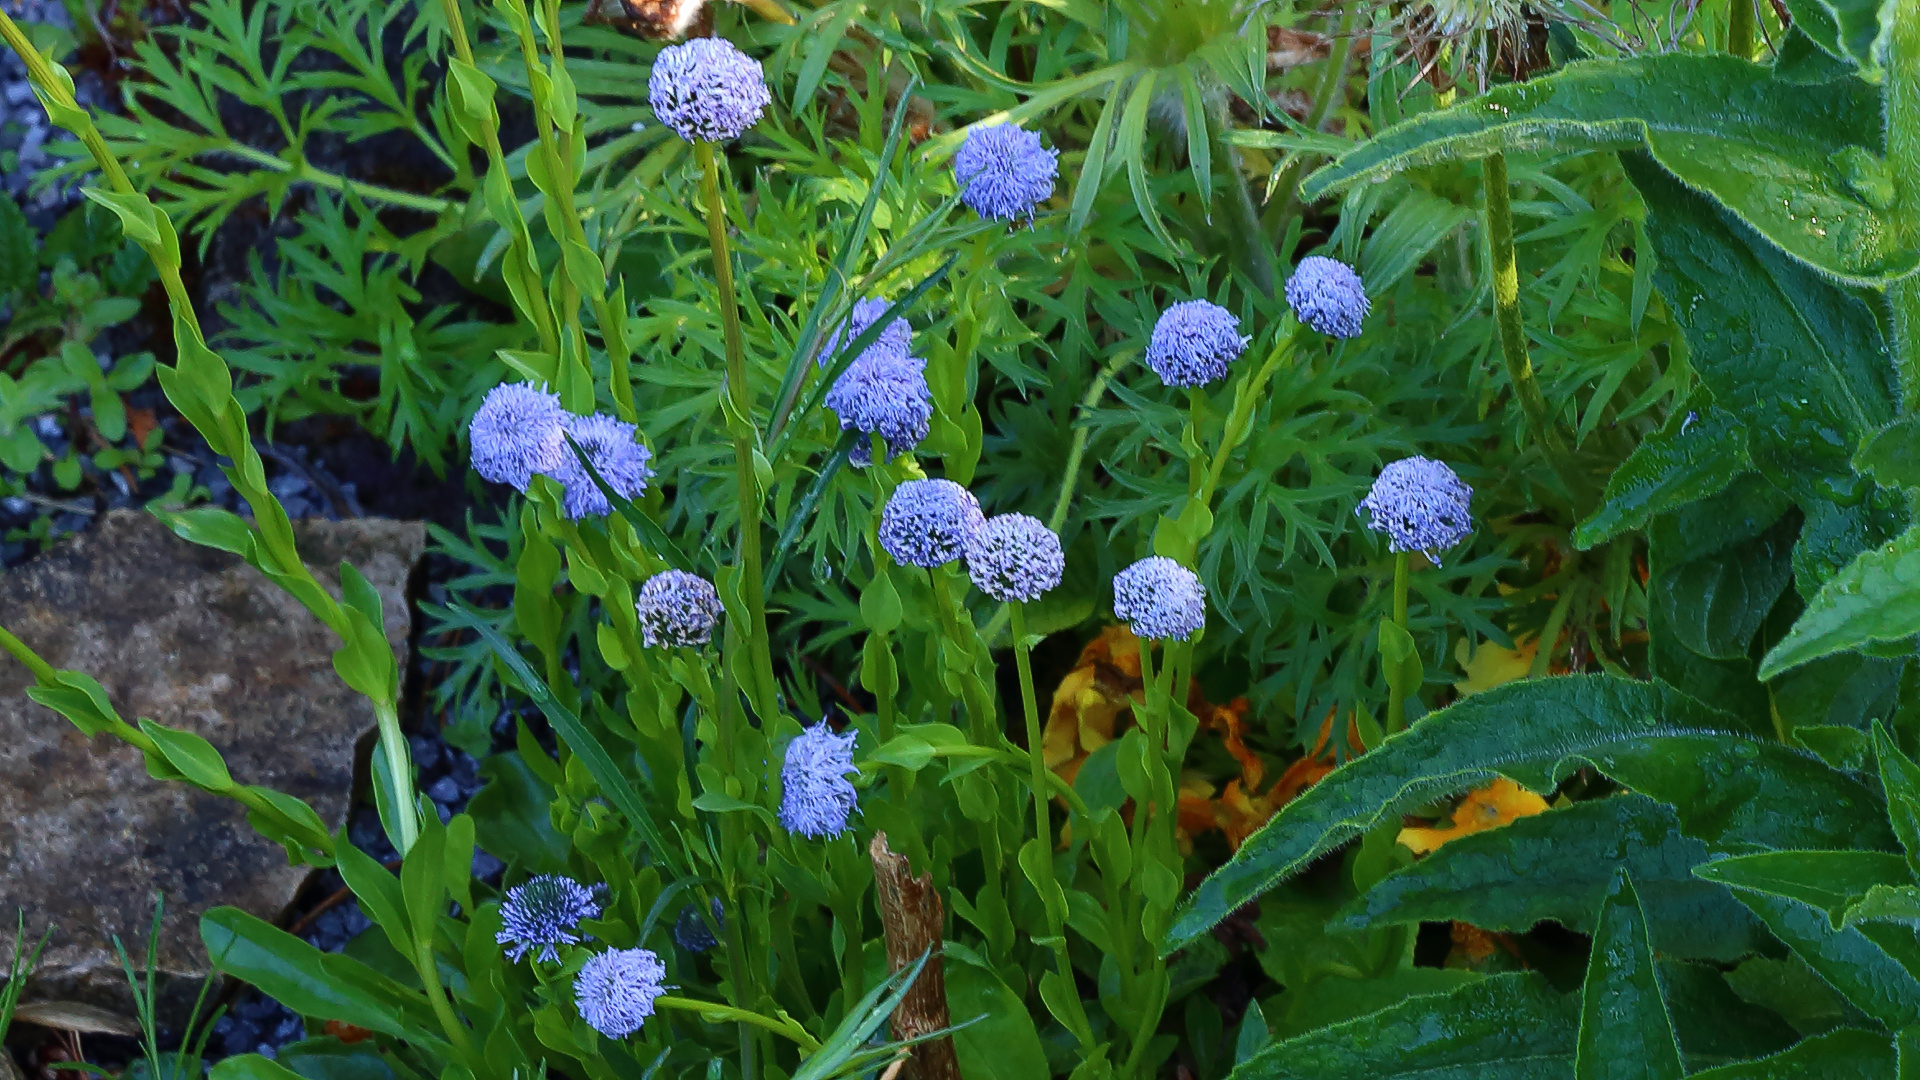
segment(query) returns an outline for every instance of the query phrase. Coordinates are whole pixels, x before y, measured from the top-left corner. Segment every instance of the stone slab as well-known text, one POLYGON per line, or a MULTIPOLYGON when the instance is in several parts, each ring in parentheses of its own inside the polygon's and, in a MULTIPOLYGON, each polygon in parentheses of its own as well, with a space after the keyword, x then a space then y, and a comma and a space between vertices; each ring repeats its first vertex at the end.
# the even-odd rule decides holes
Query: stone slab
MULTIPOLYGON (((82 670, 99 680, 124 718, 144 717, 203 735, 221 750, 235 778, 305 798, 333 828, 344 820, 354 782, 356 745, 374 725, 371 706, 342 683, 330 665, 337 638, 293 599, 235 556, 182 541, 149 515, 124 510, 0 578, 0 621, 56 667, 82 670)), ((206 960, 196 925, 203 910, 228 903, 270 921, 279 917, 310 870, 288 866, 283 849, 255 835, 237 803, 147 776, 140 753, 106 735, 87 740, 68 721, 25 697, 32 676, 0 653, 0 917, 0 960, 11 955, 14 911, 24 908, 30 937, 51 926, 54 935, 28 994, 124 1007, 130 998, 110 938, 119 935, 137 959, 143 956, 156 893, 166 896, 159 970, 186 977, 205 974, 206 960)), ((404 667, 408 632, 406 583, 425 546, 420 523, 359 519, 295 523, 299 548, 319 579, 331 587, 343 558, 361 570, 382 596, 388 634, 404 667)))

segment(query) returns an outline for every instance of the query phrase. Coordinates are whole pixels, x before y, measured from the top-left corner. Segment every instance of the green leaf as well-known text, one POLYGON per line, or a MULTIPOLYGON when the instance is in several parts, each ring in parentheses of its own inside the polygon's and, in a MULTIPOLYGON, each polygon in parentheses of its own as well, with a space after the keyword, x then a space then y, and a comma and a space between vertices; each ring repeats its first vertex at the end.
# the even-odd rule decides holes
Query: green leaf
POLYGON ((1784 0, 1794 25, 1829 54, 1858 66, 1862 78, 1872 82, 1882 82, 1889 43, 1894 0, 1784 0))
POLYGON ((1657 974, 1646 918, 1627 872, 1619 870, 1600 908, 1582 994, 1581 1023, 1574 1073, 1575 1080, 1606 1080, 1613 1077, 1650 1080, 1679 1080, 1685 1073, 1657 974))
POLYGON ((1845 911, 1877 885, 1906 885, 1912 883, 1902 856, 1872 851, 1826 850, 1822 851, 1778 851, 1726 858, 1697 867, 1694 872, 1701 878, 1728 886, 1785 897, 1827 912, 1831 927, 1840 929, 1845 911))
POLYGON ((383 930, 397 952, 404 956, 413 955, 413 942, 405 910, 405 902, 400 883, 386 867, 351 843, 336 845, 336 868, 344 881, 352 890, 363 913, 383 930))
POLYGON ((1376 1080, 1458 1078, 1481 1080, 1558 1080, 1571 1072, 1577 1036, 1577 1001, 1557 993, 1536 973, 1489 977, 1443 995, 1418 996, 1369 1015, 1276 1043, 1235 1068, 1228 1080, 1376 1080))
POLYGON ((1584 551, 1629 531, 1644 528, 1653 516, 1723 491, 1737 476, 1751 469, 1745 427, 1730 414, 1713 406, 1704 392, 1697 392, 1684 407, 1677 409, 1662 430, 1644 439, 1614 472, 1607 484, 1604 504, 1576 528, 1572 541, 1584 551))
POLYGON ((1813 505, 1864 501, 1866 481, 1853 472, 1849 457, 1855 443, 1893 418, 1893 365, 1873 310, 1858 296, 1776 251, 1741 223, 1637 154, 1622 154, 1621 163, 1648 205, 1647 232, 1658 258, 1654 280, 1685 336, 1692 366, 1719 406, 1746 426, 1750 458, 1763 476, 1811 514, 1813 505))
POLYGON ((1847 910, 1842 920, 1844 926, 1853 926, 1861 923, 1882 922, 1901 923, 1911 928, 1920 929, 1920 888, 1906 884, 1894 885, 1876 885, 1870 888, 1864 897, 1847 910))
POLYGON ((1703 657, 1740 660, 1748 655, 1750 643, 1793 577, 1792 552, 1801 527, 1797 514, 1780 519, 1760 534, 1704 556, 1663 568, 1649 590, 1654 602, 1665 606, 1668 628, 1679 643, 1703 657))
POLYGON ((1045 1053, 1028 1007, 991 971, 949 958, 945 968, 946 993, 952 1024, 970 1024, 954 1034, 955 1048, 963 1075, 970 1080, 1046 1080, 1050 1075, 1045 1053))
POLYGON ((12 292, 30 289, 37 285, 39 280, 38 237, 17 203, 8 195, 0 192, 0 298, 12 292))
POLYGON ((1306 179, 1301 194, 1310 201, 1359 183, 1422 167, 1508 151, 1591 152, 1645 148, 1667 171, 1728 209, 1794 258, 1853 284, 1882 284, 1920 267, 1920 252, 1907 245, 1899 216, 1874 193, 1859 190, 1857 170, 1835 159, 1850 147, 1877 148, 1882 144, 1879 102, 1871 88, 1856 80, 1808 85, 1775 80, 1769 69, 1726 56, 1671 53, 1626 59, 1578 61, 1551 75, 1500 88, 1447 110, 1423 114, 1361 143, 1306 179))
POLYGON ((1764 658, 1759 675, 1766 680, 1788 669, 1823 656, 1873 643, 1902 640, 1920 632, 1920 525, 1875 549, 1864 553, 1824 583, 1788 633, 1764 658))
POLYGON ((138 728, 156 743, 160 754, 180 779, 213 793, 224 794, 235 785, 219 751, 204 738, 194 733, 167 728, 143 718, 138 721, 138 728))
POLYGON ((337 1020, 412 1041, 446 1054, 451 1049, 418 1019, 429 1016, 424 998, 344 955, 324 953, 304 941, 233 907, 218 907, 206 913, 199 924, 210 957, 224 973, 248 982, 303 1016, 337 1020))
POLYGON ((1717 967, 1707 963, 1683 962, 1663 958, 1658 962, 1660 983, 1685 1064, 1695 1070, 1774 1053, 1791 1045, 1799 1035, 1775 1012, 1740 998, 1717 967))
POLYGON ((564 873, 570 848, 565 837, 553 827, 549 810, 555 795, 553 786, 536 775, 526 763, 525 754, 493 754, 481 762, 478 773, 487 782, 468 804, 468 812, 474 819, 478 847, 531 873, 564 873))
POLYGON ((1887 797, 1890 823, 1905 853, 1909 870, 1920 880, 1920 768, 1896 746, 1884 727, 1877 720, 1872 726, 1872 740, 1883 789, 1887 797))
POLYGON ((301 1075, 276 1061, 257 1054, 243 1054, 224 1059, 214 1064, 209 1073, 210 1080, 306 1080, 301 1075))
MULTIPOLYGON (((1770 893, 1735 888, 1735 895, 1759 916, 1776 937, 1792 949, 1820 978, 1867 1015, 1893 1029, 1920 1022, 1920 982, 1889 950, 1889 942, 1874 939, 1862 926, 1834 930, 1823 912, 1810 905, 1770 893)), ((1903 951, 1895 942, 1893 952, 1903 951)))
POLYGON ((1462 699, 1388 740, 1380 748, 1350 760, 1286 806, 1194 891, 1162 946, 1169 951, 1203 933, 1241 905, 1373 827, 1419 805, 1506 776, 1536 792, 1550 792, 1561 778, 1584 764, 1649 797, 1674 805, 1685 832, 1717 849, 1887 847, 1893 843, 1877 795, 1860 780, 1833 770, 1808 753, 1773 742, 1727 733, 1734 721, 1661 683, 1643 683, 1602 674, 1520 681, 1462 699))
POLYGON ((1275 1021, 1275 1035, 1281 1038, 1295 1037, 1329 1025, 1348 1021, 1394 1006, 1415 997, 1449 993, 1465 985, 1480 981, 1486 976, 1475 972, 1442 968, 1408 967, 1375 977, 1359 978, 1338 974, 1330 974, 1291 984, 1279 1000, 1285 1008, 1275 1021))
POLYGON ((1730 1064, 1694 1073, 1691 1080, 1883 1080, 1893 1074, 1895 1055, 1891 1039, 1886 1034, 1850 1029, 1841 1029, 1808 1039, 1786 1050, 1757 1060, 1730 1064))
POLYGON ((1594 933, 1593 918, 1619 870, 1632 873, 1657 947, 1663 954, 1731 961, 1755 951, 1767 938, 1756 919, 1722 888, 1694 877, 1693 868, 1709 860, 1706 844, 1683 835, 1674 810, 1641 794, 1632 793, 1580 803, 1517 820, 1505 827, 1454 839, 1419 861, 1390 874, 1366 894, 1347 904, 1332 921, 1336 928, 1361 929, 1382 925, 1457 920, 1488 930, 1523 932, 1546 920, 1582 933, 1594 933))
POLYGON ((1864 473, 1870 473, 1879 484, 1890 487, 1920 487, 1920 417, 1906 417, 1894 421, 1865 438, 1853 458, 1854 467, 1864 473))

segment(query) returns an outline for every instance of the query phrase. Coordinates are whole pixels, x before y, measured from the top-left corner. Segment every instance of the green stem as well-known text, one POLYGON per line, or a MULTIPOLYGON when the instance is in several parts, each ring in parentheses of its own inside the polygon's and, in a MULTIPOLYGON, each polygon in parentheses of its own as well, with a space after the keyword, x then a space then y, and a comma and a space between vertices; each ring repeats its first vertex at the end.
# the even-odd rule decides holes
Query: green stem
POLYGON ((1527 423, 1553 469, 1578 504, 1584 505, 1589 491, 1567 460, 1567 449, 1549 409, 1531 363, 1521 306, 1507 168, 1504 154, 1494 152, 1483 160, 1484 171, 1486 235, 1491 255, 1498 331, 1504 362, 1527 423))
POLYGON ((935 567, 928 570, 929 578, 940 620, 947 635, 967 661, 968 670, 961 672, 962 697, 968 711, 972 737, 976 745, 992 749, 996 744, 999 727, 990 695, 982 690, 976 663, 979 651, 980 634, 956 603, 948 584, 946 567, 935 567))
POLYGON ((804 1053, 810 1055, 818 1051, 822 1044, 793 1020, 781 1021, 747 1010, 725 1005, 668 995, 655 998, 655 1008, 675 1009, 699 1013, 703 1018, 716 1021, 732 1021, 761 1028, 790 1040, 799 1046, 804 1053))
MULTIPOLYGON (((1393 605, 1393 623, 1403 631, 1408 628, 1408 608, 1410 577, 1410 553, 1397 551, 1394 556, 1393 605)), ((1391 735, 1405 728, 1405 700, 1400 681, 1388 671, 1389 699, 1385 730, 1391 735)))
POLYGON ((740 593, 751 617, 747 641, 756 684, 752 694, 756 710, 765 718, 773 715, 778 697, 766 620, 761 545, 763 502, 755 467, 758 434, 751 420, 752 403, 738 303, 726 230, 725 206, 717 157, 712 143, 698 142, 693 145, 702 174, 702 186, 723 330, 729 410, 728 426, 734 437, 740 521, 738 557, 741 574, 740 593))
MULTIPOLYGON (((1895 178, 1906 244, 1920 247, 1920 5, 1909 1, 1890 5, 1891 18, 1886 95, 1886 139, 1888 172, 1895 178)), ((1920 275, 1910 275, 1894 283, 1889 290, 1897 332, 1896 353, 1902 391, 1902 413, 1910 414, 1920 409, 1920 275)))
POLYGON ((462 1061, 478 1075, 485 1075, 484 1064, 474 1053, 467 1028, 454 1012, 439 974, 437 962, 432 950, 431 930, 419 935, 416 947, 415 966, 423 981, 424 988, 437 1019, 462 1061))
MULTIPOLYGON (((1059 893, 1052 855, 1054 841, 1046 795, 1050 771, 1044 763, 1043 739, 1023 617, 1024 604, 1016 601, 1010 605, 1014 649, 1026 726, 1036 833, 1044 847, 1042 863, 1043 887, 1047 895, 1043 900, 1057 971, 1070 988, 1074 977, 1066 942, 1064 921, 1056 913, 1050 899, 1059 893)), ((1093 1042, 1090 1026, 1077 993, 1070 992, 1063 995, 1068 1002, 1069 1016, 1062 1018, 1085 1050, 1091 1050, 1093 1042)))
MULTIPOLYGON (((1346 0, 1335 28, 1329 54, 1314 90, 1309 114, 1305 123, 1308 130, 1316 133, 1321 130, 1337 99, 1343 101, 1347 69, 1351 53, 1351 43, 1358 15, 1363 5, 1361 0, 1346 0)), ((1279 220, 1284 222, 1296 207, 1298 181, 1317 160, 1315 155, 1303 154, 1284 170, 1274 189, 1279 195, 1279 220)))
POLYGON ((1756 0, 1730 0, 1727 52, 1749 62, 1753 57, 1756 34, 1756 0))

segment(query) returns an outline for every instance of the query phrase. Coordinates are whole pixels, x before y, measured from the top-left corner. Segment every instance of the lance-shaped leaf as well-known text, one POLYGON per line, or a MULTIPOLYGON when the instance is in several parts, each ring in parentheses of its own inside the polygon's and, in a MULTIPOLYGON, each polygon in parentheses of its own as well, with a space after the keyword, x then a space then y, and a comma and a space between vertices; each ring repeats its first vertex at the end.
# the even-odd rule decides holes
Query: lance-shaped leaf
POLYGON ((1550 76, 1502 87, 1450 109, 1424 114, 1378 134, 1307 178, 1301 192, 1308 199, 1418 166, 1472 159, 1503 151, 1617 151, 1644 147, 1672 174, 1694 190, 1703 191, 1795 258, 1854 284, 1883 283, 1920 267, 1920 257, 1901 227, 1881 157, 1881 108, 1872 87, 1852 79, 1809 85, 1776 80, 1769 69, 1726 56, 1673 54, 1577 62, 1550 76))
POLYGON ((1658 978, 1645 914, 1627 873, 1618 870, 1595 919, 1595 932, 1582 994, 1581 1021, 1574 1071, 1575 1080, 1679 1080, 1686 1074, 1658 978))
POLYGON ((1840 1029, 1809 1038, 1785 1050, 1760 1059, 1729 1064, 1694 1073, 1691 1080, 1881 1080, 1894 1075, 1896 1058, 1892 1040, 1887 1034, 1853 1029, 1840 1029))
POLYGON ((1604 504, 1574 530, 1573 541, 1585 550, 1627 531, 1645 527, 1653 516, 1723 491, 1735 478, 1751 469, 1745 426, 1731 414, 1712 405, 1706 392, 1697 392, 1682 409, 1677 409, 1663 429, 1643 440, 1608 480, 1604 504))
POLYGON ((1913 528, 1875 549, 1865 552, 1825 582, 1785 637, 1766 655, 1758 676, 1767 680, 1793 667, 1824 656, 1873 643, 1901 640, 1920 632, 1920 527, 1913 528))
POLYGON ((1556 993, 1539 974, 1493 976, 1443 995, 1423 995, 1357 1019, 1332 1025, 1271 1045, 1235 1068, 1228 1080, 1387 1080, 1470 1076, 1478 1080, 1547 1080, 1569 1074, 1577 1035, 1577 1003, 1573 996, 1556 993))
POLYGON ((1732 961, 1756 951, 1767 938, 1757 919, 1722 887, 1694 876, 1694 868, 1710 858, 1706 844, 1684 835, 1672 808, 1636 793, 1581 803, 1514 821, 1510 826, 1454 839, 1419 861, 1395 871, 1340 911, 1333 926, 1358 930, 1379 925, 1459 920, 1483 929, 1524 932, 1543 921, 1553 921, 1580 933, 1594 932, 1594 916, 1619 870, 1631 872, 1657 947, 1665 955, 1732 961))
POLYGON ((1920 985, 1912 971, 1920 962, 1920 951, 1910 928, 1892 924, 1857 925, 1835 930, 1822 910, 1776 893, 1735 888, 1735 895, 1761 918, 1777 938, 1787 945, 1827 983, 1863 1012, 1892 1030, 1920 1022, 1920 985))
POLYGON ((1882 82, 1891 28, 1893 0, 1785 0, 1785 5, 1792 17, 1792 24, 1827 52, 1858 67, 1861 77, 1873 82, 1882 82))
POLYGON ((1877 886, 1911 886, 1905 860, 1899 855, 1869 851, 1827 850, 1765 852, 1729 858, 1699 866, 1694 872, 1702 879, 1753 891, 1763 891, 1791 899, 1826 912, 1831 927, 1840 928, 1847 911, 1877 886))
POLYGON ((1208 930, 1226 915, 1328 852, 1419 805, 1478 786, 1502 775, 1543 794, 1581 765, 1590 765, 1629 788, 1674 806, 1683 829, 1713 849, 1740 852, 1769 848, 1891 848, 1894 844, 1878 794, 1861 781, 1827 766, 1812 754, 1771 741, 1727 733, 1734 720, 1663 684, 1590 674, 1517 682, 1460 700, 1338 768, 1284 808, 1191 895, 1161 947, 1170 952, 1208 930))

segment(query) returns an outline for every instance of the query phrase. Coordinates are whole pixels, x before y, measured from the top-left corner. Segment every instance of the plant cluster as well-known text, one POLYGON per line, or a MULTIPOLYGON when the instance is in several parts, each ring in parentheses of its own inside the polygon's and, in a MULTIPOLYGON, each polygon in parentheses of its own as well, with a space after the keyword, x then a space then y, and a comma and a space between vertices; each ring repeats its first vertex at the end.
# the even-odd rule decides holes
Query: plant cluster
POLYGON ((715 34, 664 46, 624 36, 553 0, 206 3, 202 25, 145 49, 124 117, 90 118, 66 75, 0 14, 52 120, 77 134, 99 176, 87 193, 151 259, 171 306, 176 362, 155 369, 169 400, 219 454, 254 519, 207 507, 159 511, 180 536, 235 553, 291 591, 341 638, 335 666, 379 720, 372 793, 401 865, 397 877, 286 795, 242 783, 200 736, 119 716, 101 687, 0 630, 0 645, 35 672, 34 700, 140 749, 154 774, 240 801, 294 862, 337 869, 381 934, 337 956, 231 908, 207 913, 201 933, 223 967, 308 1017, 374 1033, 219 1063, 216 1080, 289 1080, 354 1062, 395 1078, 867 1076, 897 1063, 970 1078, 1222 1077, 1895 1075, 1920 1028, 1920 823, 1914 446, 1920 381, 1920 8, 1905 3, 1600 12, 1585 5, 1345 5, 1320 35, 1310 13, 1228 0, 1053 5, 821 4, 796 20, 776 4, 669 11, 675 32, 711 18, 715 34), (557 756, 522 722, 469 811, 443 821, 416 794, 378 597, 349 565, 324 583, 302 562, 249 433, 256 412, 323 399, 346 360, 379 356, 381 404, 362 413, 397 445, 440 446, 499 515, 440 541, 475 567, 431 613, 455 669, 444 700, 484 734, 498 696, 529 702, 559 739, 557 756), (245 201, 300 192, 312 208, 210 343, 185 291, 181 226, 206 236, 245 201), (441 168, 428 192, 314 168, 307 148, 335 136, 405 135, 441 168), (501 309, 493 323, 422 310, 407 284, 435 262, 501 309), (1043 713, 1035 650, 1110 621, 1043 713), (273 147, 233 134, 227 100, 269 116, 273 147), (503 891, 471 879, 476 844, 509 863, 503 891))

